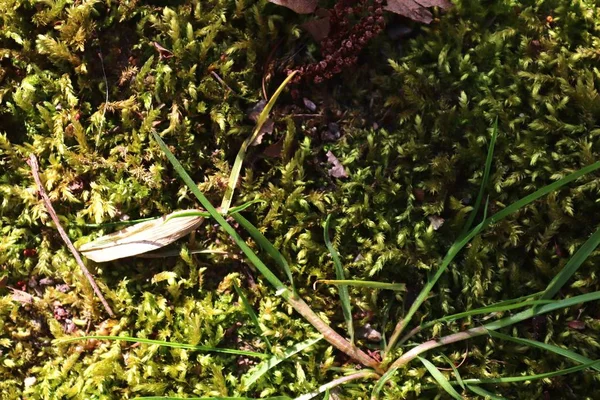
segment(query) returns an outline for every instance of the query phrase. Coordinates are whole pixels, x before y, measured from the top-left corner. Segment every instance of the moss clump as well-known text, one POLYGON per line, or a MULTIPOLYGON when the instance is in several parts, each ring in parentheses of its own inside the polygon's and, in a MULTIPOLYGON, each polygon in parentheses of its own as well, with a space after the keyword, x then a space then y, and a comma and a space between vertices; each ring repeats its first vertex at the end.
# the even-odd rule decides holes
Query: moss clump
MULTIPOLYGON (((72 333, 119 334, 265 352, 265 345, 234 294, 232 282, 240 279, 276 352, 313 335, 313 329, 289 310, 239 258, 229 239, 207 222, 188 245, 229 251, 228 257, 189 255, 159 261, 127 260, 94 267, 100 284, 121 319, 106 322, 88 286, 54 232, 23 160, 33 151, 41 158, 44 182, 72 239, 86 240, 112 228, 90 229, 82 224, 158 215, 195 204, 148 133, 154 128, 165 131, 165 139, 204 192, 218 204, 237 148, 253 127, 245 112, 259 100, 263 64, 280 37, 287 39, 281 47, 310 62, 313 46, 306 54, 293 46, 300 18, 264 2, 214 0, 145 5, 135 2, 56 2, 2 1, 0 43, 0 225, 0 392, 7 398, 131 398, 144 395, 251 396, 304 394, 336 376, 347 361, 322 343, 278 366, 248 391, 242 392, 239 370, 256 362, 248 358, 111 342, 93 342, 55 347, 50 340, 72 333), (21 288, 37 298, 33 303, 15 302, 6 286, 21 288)), ((406 297, 356 288, 351 290, 358 321, 388 333, 457 235, 480 182, 492 121, 498 116, 500 129, 490 188, 490 209, 495 210, 598 158, 598 42, 600 38, 598 9, 593 1, 482 2, 460 0, 440 21, 400 44, 383 37, 370 47, 356 69, 327 84, 334 95, 326 95, 317 87, 297 87, 323 111, 323 119, 303 120, 292 114, 291 99, 280 101, 275 134, 250 154, 236 200, 263 199, 246 214, 290 260, 300 294, 335 326, 344 327, 335 289, 312 286, 315 280, 335 276, 321 232, 327 213, 334 213, 334 239, 350 278, 405 282, 410 287, 406 297), (349 178, 331 178, 325 154, 330 151, 343 163, 349 178), (282 139, 280 158, 262 157, 262 147, 282 139), (323 132, 331 121, 341 127, 341 138, 333 140, 323 132), (446 221, 436 231, 429 218, 446 221)), ((541 290, 600 223, 596 210, 598 180, 587 178, 533 204, 478 236, 441 282, 418 316, 429 319, 541 290)), ((552 355, 483 337, 446 352, 455 361, 468 352, 460 374, 475 378, 546 372, 571 365, 552 355)), ((514 335, 545 340, 598 359, 599 308, 594 305, 558 312, 514 328, 514 335), (568 327, 572 319, 585 323, 581 330, 568 327)), ((597 373, 583 372, 564 378, 494 388, 508 398, 600 396, 597 373)), ((422 365, 412 365, 394 377, 387 398, 435 398, 422 365)), ((560 296, 599 291, 595 252, 560 296)), ((372 383, 346 386, 339 395, 349 398, 364 398, 372 383)), ((480 324, 474 319, 434 327, 437 335, 480 324)))

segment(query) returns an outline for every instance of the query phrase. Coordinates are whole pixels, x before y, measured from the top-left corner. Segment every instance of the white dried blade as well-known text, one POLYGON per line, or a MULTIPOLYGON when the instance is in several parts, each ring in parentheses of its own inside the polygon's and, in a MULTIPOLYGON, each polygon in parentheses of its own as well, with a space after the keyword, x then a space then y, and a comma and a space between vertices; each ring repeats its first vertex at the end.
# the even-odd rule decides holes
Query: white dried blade
POLYGON ((136 224, 108 235, 103 236, 91 242, 80 246, 79 251, 88 258, 96 262, 104 262, 137 255, 164 247, 195 230, 203 222, 203 217, 197 216, 182 216, 180 215, 199 210, 185 210, 174 212, 157 219, 136 224))

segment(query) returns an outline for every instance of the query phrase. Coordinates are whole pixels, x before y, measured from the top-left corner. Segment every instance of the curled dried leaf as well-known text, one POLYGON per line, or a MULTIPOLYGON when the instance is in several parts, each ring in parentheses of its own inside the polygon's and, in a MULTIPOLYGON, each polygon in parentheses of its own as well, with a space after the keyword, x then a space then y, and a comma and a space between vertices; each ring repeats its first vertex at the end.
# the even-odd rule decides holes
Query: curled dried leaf
POLYGON ((314 12, 318 4, 318 0, 269 0, 269 2, 279 5, 283 6, 290 9, 299 14, 308 14, 314 12))
POLYGON ((137 255, 164 247, 195 230, 203 222, 203 217, 186 215, 194 210, 185 210, 172 213, 157 219, 136 224, 114 233, 100 237, 94 241, 80 246, 79 251, 88 258, 96 262, 104 262, 137 255))
POLYGON ((387 5, 383 8, 386 10, 406 17, 418 22, 428 24, 432 22, 433 17, 428 8, 433 7, 439 7, 442 9, 449 9, 453 4, 448 0, 388 0, 387 5))

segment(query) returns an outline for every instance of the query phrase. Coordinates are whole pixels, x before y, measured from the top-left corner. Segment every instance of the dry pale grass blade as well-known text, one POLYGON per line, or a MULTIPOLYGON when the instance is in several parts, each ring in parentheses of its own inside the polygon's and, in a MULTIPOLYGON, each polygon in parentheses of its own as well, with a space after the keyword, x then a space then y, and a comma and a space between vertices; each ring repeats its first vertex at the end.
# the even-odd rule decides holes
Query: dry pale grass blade
POLYGON ((104 262, 137 255, 164 247, 195 230, 202 222, 204 217, 196 215, 188 215, 193 211, 197 212, 197 210, 183 210, 169 214, 157 219, 140 223, 101 237, 91 242, 80 246, 79 251, 88 258, 96 262, 104 262))

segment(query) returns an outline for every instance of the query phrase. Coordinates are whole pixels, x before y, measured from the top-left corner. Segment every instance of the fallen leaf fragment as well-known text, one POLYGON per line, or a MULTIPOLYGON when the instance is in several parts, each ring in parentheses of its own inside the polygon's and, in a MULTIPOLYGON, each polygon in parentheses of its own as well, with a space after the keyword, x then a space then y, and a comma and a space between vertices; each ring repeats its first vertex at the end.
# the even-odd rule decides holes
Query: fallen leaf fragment
POLYGON ((330 151, 328 151, 326 155, 327 155, 327 160, 332 166, 329 171, 330 176, 337 178, 345 178, 349 177, 344 167, 334 154, 330 151))
POLYGON ((28 293, 14 288, 10 288, 12 292, 12 300, 18 302, 22 304, 33 304, 35 297, 28 293))
POLYGON ((318 0, 269 0, 269 2, 288 8, 299 14, 308 14, 314 12, 318 4, 318 0))
POLYGON ((314 14, 322 18, 314 19, 306 22, 300 26, 309 33, 315 41, 319 42, 326 38, 329 35, 330 29, 329 11, 322 9, 318 9, 314 14))
POLYGON ((255 146, 261 144, 263 138, 265 134, 270 134, 273 132, 274 126, 274 122, 269 117, 262 126, 256 137, 252 143, 251 142, 251 146, 255 146))
POLYGON ((161 60, 164 59, 168 59, 172 57, 173 57, 173 53, 169 50, 165 48, 156 42, 152 42, 153 45, 159 53, 159 57, 161 60))
POLYGON ((136 224, 114 233, 100 237, 92 242, 80 246, 79 251, 88 258, 96 262, 104 262, 137 255, 164 247, 195 230, 203 221, 203 217, 183 215, 196 210, 183 210, 169 214, 157 219, 136 224))
POLYGON ((433 18, 432 13, 427 9, 430 7, 439 7, 442 9, 449 9, 453 4, 448 0, 388 0, 387 5, 383 8, 386 10, 406 17, 418 22, 428 24, 432 22, 433 18))
POLYGON ((429 220, 433 229, 437 231, 443 225, 445 221, 445 219, 438 216, 435 216, 433 215, 428 217, 429 220))
POLYGON ((574 321, 569 321, 568 324, 569 328, 576 330, 581 330, 585 329, 585 322, 580 320, 572 320, 574 321))

